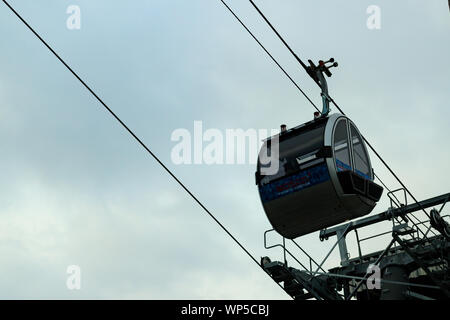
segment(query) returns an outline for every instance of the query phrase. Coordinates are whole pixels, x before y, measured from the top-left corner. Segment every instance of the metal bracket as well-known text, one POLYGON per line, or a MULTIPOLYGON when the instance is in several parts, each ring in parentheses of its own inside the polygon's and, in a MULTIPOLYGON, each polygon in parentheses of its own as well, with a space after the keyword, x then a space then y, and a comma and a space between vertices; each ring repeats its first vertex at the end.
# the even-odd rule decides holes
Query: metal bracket
POLYGON ((343 227, 345 228, 341 228, 336 231, 337 235, 338 240, 339 239, 338 243, 341 260, 341 265, 344 266, 348 265, 349 255, 346 243, 346 235, 348 228, 348 226, 343 227))

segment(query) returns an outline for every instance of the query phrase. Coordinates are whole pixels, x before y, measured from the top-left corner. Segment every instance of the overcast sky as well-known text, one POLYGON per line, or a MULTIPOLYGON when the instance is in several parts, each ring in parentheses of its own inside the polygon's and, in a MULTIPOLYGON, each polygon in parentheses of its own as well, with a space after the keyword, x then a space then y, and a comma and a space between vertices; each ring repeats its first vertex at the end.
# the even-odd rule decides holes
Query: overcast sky
MULTIPOLYGON (((123 129, 11 12, 0 3, 0 298, 270 299, 287 299, 287 295, 243 253, 240 249, 123 129), (81 267, 81 290, 68 290, 66 269, 70 264, 81 267)), ((142 0, 136 1, 88 0, 9 0, 11 4, 229 229, 258 258, 264 255, 281 260, 280 250, 264 250, 262 233, 270 227, 262 208, 254 181, 255 165, 174 165, 169 154, 176 143, 170 140, 173 130, 185 128, 192 132, 195 120, 202 120, 204 129, 272 129, 284 123, 291 127, 312 119, 314 110, 218 0, 142 0), (66 25, 68 5, 78 5, 81 10, 81 30, 69 30, 66 25)), ((314 60, 334 58, 340 63, 329 83, 330 93, 416 196, 423 199, 449 192, 449 133, 450 16, 447 0, 364 1, 258 0, 258 4, 301 58, 314 60), (381 30, 369 30, 366 26, 368 5, 378 5, 381 10, 381 30)), ((316 103, 320 103, 319 90, 252 8, 247 0, 227 0, 230 5, 316 103)), ((298 240, 319 261, 334 243, 319 241, 317 232, 298 240)), ((372 155, 374 169, 392 189, 397 187, 394 180, 372 155)), ((383 245, 379 241, 364 246, 365 254, 383 245)), ((338 252, 334 252, 327 268, 339 265, 338 252)), ((372 213, 384 211, 389 203, 384 198, 372 213)), ((364 232, 388 231, 385 225, 369 228, 364 232)))

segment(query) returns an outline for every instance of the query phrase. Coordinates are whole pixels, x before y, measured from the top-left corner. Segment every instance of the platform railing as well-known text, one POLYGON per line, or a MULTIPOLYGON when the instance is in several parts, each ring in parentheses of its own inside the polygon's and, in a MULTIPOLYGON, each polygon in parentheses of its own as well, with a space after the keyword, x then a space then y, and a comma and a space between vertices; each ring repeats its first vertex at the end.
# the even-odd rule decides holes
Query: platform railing
POLYGON ((282 243, 278 243, 269 246, 267 243, 267 234, 276 230, 274 229, 270 229, 264 232, 264 245, 265 249, 270 249, 274 248, 279 247, 281 248, 283 252, 283 256, 285 265, 287 265, 287 254, 291 257, 303 268, 307 271, 309 271, 312 275, 313 273, 313 264, 317 267, 324 272, 326 272, 298 243, 294 240, 290 240, 308 259, 309 268, 307 267, 301 262, 287 249, 286 244, 286 240, 283 236, 282 239, 282 243))
MULTIPOLYGON (((396 208, 397 208, 401 210, 402 208, 403 207, 408 205, 408 200, 406 190, 403 188, 399 188, 394 190, 390 190, 387 194, 387 195, 390 200, 390 205, 392 208, 394 204, 396 208), (404 204, 397 198, 396 193, 400 191, 400 192, 404 192, 403 193, 404 204)), ((420 238, 420 232, 423 236, 423 237, 428 239, 427 235, 431 231, 434 237, 438 235, 432 230, 431 225, 427 226, 426 228, 425 223, 429 222, 429 220, 422 221, 411 213, 410 214, 410 218, 408 219, 416 229, 417 231, 417 238, 420 238), (425 232, 419 227, 423 225, 424 226, 425 226, 426 230, 425 232), (417 223, 411 219, 413 218, 418 221, 417 222, 417 223)))

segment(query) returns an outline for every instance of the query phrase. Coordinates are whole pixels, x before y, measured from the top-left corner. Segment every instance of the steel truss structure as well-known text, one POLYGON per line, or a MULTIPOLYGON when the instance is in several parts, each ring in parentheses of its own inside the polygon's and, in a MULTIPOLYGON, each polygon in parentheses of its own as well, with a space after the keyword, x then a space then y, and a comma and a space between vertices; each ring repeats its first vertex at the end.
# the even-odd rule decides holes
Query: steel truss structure
POLYGON ((411 299, 430 300, 450 298, 450 278, 449 263, 450 257, 449 224, 440 215, 445 205, 450 199, 450 193, 445 194, 408 205, 405 189, 398 189, 388 193, 391 205, 389 209, 381 213, 360 219, 320 231, 320 240, 324 241, 336 236, 337 240, 323 260, 319 263, 294 240, 283 239, 281 244, 267 245, 267 235, 275 230, 269 230, 264 233, 264 245, 266 249, 278 247, 282 249, 284 261, 273 261, 268 257, 261 258, 261 265, 274 281, 282 285, 287 293, 297 300, 315 299, 320 300, 396 300, 411 299), (362 255, 361 242, 390 234, 390 242, 384 250, 362 255), (361 239, 357 231, 361 229, 384 221, 392 221, 392 230, 361 239), (358 256, 350 260, 345 239, 351 232, 355 233, 358 250, 358 256), (336 247, 339 248, 341 265, 328 270, 322 268, 336 247), (420 220, 414 216, 415 212, 440 205, 440 210, 432 209, 430 220, 420 220), (308 261, 307 265, 303 263, 287 249, 286 240, 290 242, 308 261), (288 258, 293 260, 300 267, 294 268, 288 265, 288 258), (397 196, 399 192, 404 192, 404 202, 400 202, 397 196))

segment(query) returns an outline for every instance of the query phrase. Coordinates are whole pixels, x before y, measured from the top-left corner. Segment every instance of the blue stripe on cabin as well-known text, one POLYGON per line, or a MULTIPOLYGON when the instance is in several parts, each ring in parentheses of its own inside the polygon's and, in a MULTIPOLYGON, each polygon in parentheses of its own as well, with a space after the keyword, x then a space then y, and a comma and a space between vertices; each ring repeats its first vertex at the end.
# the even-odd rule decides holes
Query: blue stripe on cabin
POLYGON ((318 184, 329 180, 330 178, 327 166, 324 162, 323 164, 310 168, 293 175, 273 182, 259 187, 260 197, 261 195, 262 202, 268 202, 287 195, 318 184))

